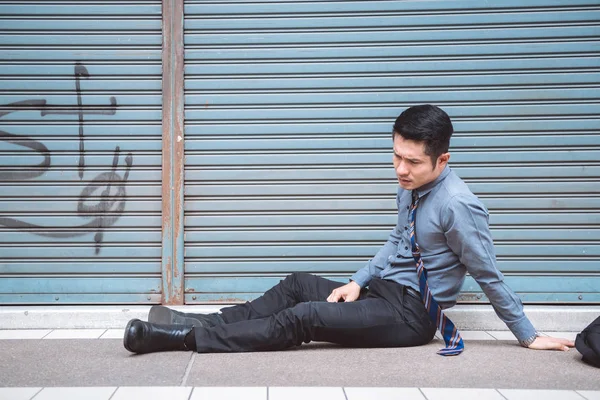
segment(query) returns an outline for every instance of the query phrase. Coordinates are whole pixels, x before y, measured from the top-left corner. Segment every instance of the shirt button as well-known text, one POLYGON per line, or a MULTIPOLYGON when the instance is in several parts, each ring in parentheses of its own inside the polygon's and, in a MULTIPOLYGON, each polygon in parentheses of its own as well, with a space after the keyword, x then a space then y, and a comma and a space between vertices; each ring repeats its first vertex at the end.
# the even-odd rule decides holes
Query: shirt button
POLYGON ((403 228, 406 230, 408 230, 408 227, 406 226, 403 228))
POLYGON ((409 207, 409 206, 407 206, 406 208, 408 211, 409 207))
POLYGON ((405 250, 408 250, 408 248, 409 247, 405 246, 405 250))

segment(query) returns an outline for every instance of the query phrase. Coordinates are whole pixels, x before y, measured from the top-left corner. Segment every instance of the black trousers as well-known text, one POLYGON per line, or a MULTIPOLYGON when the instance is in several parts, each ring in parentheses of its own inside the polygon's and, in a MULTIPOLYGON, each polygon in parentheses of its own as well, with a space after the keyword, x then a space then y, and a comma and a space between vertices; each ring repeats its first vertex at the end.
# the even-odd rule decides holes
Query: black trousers
POLYGON ((195 327, 197 351, 202 353, 215 352, 239 352, 281 350, 313 341, 325 341, 352 347, 399 347, 423 345, 431 341, 435 335, 436 327, 429 317, 421 300, 408 293, 405 287, 395 282, 377 279, 371 280, 368 290, 363 290, 359 299, 353 302, 330 303, 325 300, 333 290, 344 284, 305 273, 294 273, 253 301, 222 309, 222 317, 226 323, 209 328, 195 327))

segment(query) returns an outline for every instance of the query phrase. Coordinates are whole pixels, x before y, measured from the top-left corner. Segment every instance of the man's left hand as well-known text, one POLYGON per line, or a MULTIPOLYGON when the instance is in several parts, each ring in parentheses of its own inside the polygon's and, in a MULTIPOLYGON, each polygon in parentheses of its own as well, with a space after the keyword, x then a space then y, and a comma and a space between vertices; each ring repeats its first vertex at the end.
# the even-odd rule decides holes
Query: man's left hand
POLYGON ((574 347, 574 342, 567 339, 562 338, 558 338, 538 336, 534 341, 528 348, 538 350, 555 350, 568 351, 570 347, 574 347))

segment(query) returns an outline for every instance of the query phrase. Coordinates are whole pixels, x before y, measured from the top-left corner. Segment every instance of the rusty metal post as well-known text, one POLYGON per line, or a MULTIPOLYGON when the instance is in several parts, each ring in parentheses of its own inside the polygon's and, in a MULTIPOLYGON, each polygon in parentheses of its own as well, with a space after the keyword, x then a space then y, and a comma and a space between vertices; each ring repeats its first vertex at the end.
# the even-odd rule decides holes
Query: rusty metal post
POLYGON ((184 242, 183 211, 184 176, 184 52, 183 34, 184 6, 182 0, 162 0, 162 27, 163 31, 162 56, 162 288, 162 303, 173 305, 184 303, 184 242))

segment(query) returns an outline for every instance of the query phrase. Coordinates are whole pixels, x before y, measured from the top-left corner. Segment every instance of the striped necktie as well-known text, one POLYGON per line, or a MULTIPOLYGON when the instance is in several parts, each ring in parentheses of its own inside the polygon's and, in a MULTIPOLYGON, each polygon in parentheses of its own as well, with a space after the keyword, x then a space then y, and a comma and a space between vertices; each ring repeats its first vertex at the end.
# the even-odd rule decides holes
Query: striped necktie
POLYGON ((416 265, 419 281, 421 297, 431 319, 436 322, 436 326, 440 331, 445 341, 446 347, 438 351, 438 354, 445 356, 456 355, 460 354, 464 349, 464 343, 458 331, 453 323, 445 314, 435 299, 434 299, 427 282, 427 273, 422 260, 420 250, 415 238, 415 221, 416 209, 420 200, 416 191, 412 191, 412 202, 410 212, 410 224, 409 231, 412 248, 412 252, 416 265))

